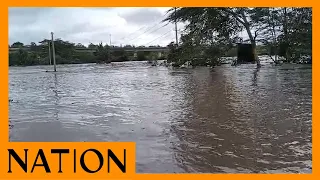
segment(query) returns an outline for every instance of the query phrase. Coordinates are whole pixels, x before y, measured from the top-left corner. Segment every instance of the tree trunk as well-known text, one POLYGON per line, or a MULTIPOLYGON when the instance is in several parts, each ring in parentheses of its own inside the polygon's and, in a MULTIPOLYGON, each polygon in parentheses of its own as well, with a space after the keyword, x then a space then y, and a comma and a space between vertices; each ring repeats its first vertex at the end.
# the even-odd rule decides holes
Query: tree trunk
POLYGON ((252 47, 252 53, 254 56, 254 60, 256 61, 257 65, 257 67, 261 67, 261 64, 259 59, 257 55, 256 48, 256 43, 255 39, 252 34, 250 29, 250 25, 247 20, 246 15, 245 16, 244 11, 241 12, 241 13, 243 20, 244 24, 242 25, 244 25, 250 40, 252 47))
MULTIPOLYGON (((277 40, 275 26, 275 22, 274 15, 272 14, 270 14, 270 7, 269 10, 269 18, 268 16, 269 20, 269 25, 271 20, 272 24, 271 22, 272 26, 272 30, 271 28, 272 32, 273 42, 273 46, 270 46, 274 48, 274 52, 273 52, 275 56, 275 60, 273 61, 278 62, 277 55, 277 51, 278 53, 277 48, 277 40), (271 19, 270 21, 270 17, 271 15, 271 19)), ((273 8, 272 10, 274 10, 273 8)))
POLYGON ((257 65, 257 67, 261 67, 260 59, 258 57, 256 49, 256 42, 253 36, 252 37, 252 33, 251 33, 249 25, 245 26, 248 36, 249 36, 252 47, 252 53, 254 57, 254 59, 257 65))
POLYGON ((252 47, 252 52, 254 56, 255 62, 256 60, 257 67, 261 67, 260 59, 258 57, 256 49, 256 42, 255 41, 251 41, 252 47))
POLYGON ((288 49, 289 49, 288 34, 288 29, 287 14, 287 9, 285 6, 284 11, 284 16, 283 27, 285 39, 285 54, 286 58, 285 56, 287 62, 291 61, 290 60, 288 49))

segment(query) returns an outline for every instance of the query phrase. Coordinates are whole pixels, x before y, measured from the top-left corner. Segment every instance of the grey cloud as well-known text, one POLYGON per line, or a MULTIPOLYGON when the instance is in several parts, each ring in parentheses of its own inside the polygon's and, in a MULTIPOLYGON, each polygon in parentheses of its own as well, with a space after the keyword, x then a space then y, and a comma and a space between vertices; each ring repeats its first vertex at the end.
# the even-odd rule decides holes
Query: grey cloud
POLYGON ((61 32, 65 34, 81 34, 89 32, 93 33, 101 30, 105 30, 111 28, 111 26, 107 26, 109 27, 98 25, 92 24, 89 22, 84 22, 82 23, 77 23, 65 28, 61 32))
MULTIPOLYGON (((46 38, 49 39, 50 34, 49 33, 49 32, 42 31, 38 30, 28 30, 26 31, 19 31, 15 32, 13 36, 9 38, 9 42, 11 43, 19 41, 24 43, 25 44, 30 44, 32 42, 38 43, 40 41, 46 38)), ((9 34, 10 36, 10 31, 9 34)))
POLYGON ((38 20, 39 16, 40 15, 46 11, 46 9, 36 8, 9 8, 9 22, 10 26, 21 25, 26 25, 35 23, 38 20))
POLYGON ((90 10, 97 11, 111 11, 116 9, 117 8, 107 7, 83 7, 82 9, 90 10))
POLYGON ((27 7, 29 8, 21 7, 10 7, 9 10, 9 17, 20 16, 18 17, 25 16, 36 16, 43 13, 49 13, 47 12, 52 11, 56 9, 54 8, 31 8, 27 7))
MULTIPOLYGON (((50 38, 50 31, 55 31, 55 37, 58 38, 76 43, 89 44, 90 42, 95 43, 103 42, 109 44, 109 35, 112 34, 112 44, 120 45, 129 44, 143 44, 149 42, 174 29, 173 25, 169 24, 168 26, 160 28, 164 23, 160 24, 143 34, 146 29, 158 23, 164 18, 163 13, 160 8, 9 8, 9 44, 18 41, 28 44, 32 42, 38 42, 46 38, 50 38), (134 34, 130 34, 134 31, 144 26, 144 28, 134 34), (108 25, 108 21, 117 22, 113 25, 108 25), (120 23, 118 19, 126 22, 126 24, 120 23), (133 39, 138 36, 140 38, 133 39), (158 28, 158 30, 153 31, 158 28)), ((167 41, 166 39, 160 38, 157 42, 167 41)))
POLYGON ((133 11, 134 12, 126 13, 119 16, 123 17, 127 22, 134 24, 143 25, 141 24, 146 24, 150 23, 159 22, 164 19, 164 17, 162 13, 157 9, 151 8, 140 8, 133 11))

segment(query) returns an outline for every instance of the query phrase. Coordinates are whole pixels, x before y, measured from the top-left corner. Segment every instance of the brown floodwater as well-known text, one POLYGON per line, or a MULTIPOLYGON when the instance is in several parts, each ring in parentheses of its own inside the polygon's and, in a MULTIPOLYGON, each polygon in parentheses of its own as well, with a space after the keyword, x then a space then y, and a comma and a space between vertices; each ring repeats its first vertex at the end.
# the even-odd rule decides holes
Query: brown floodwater
POLYGON ((138 173, 312 173, 312 140, 311 136, 312 126, 312 71, 310 65, 288 65, 278 66, 266 65, 257 70, 254 65, 242 65, 234 68, 229 65, 212 68, 202 67, 191 69, 175 69, 164 67, 153 67, 144 62, 128 62, 103 65, 90 64, 80 65, 57 65, 58 72, 44 72, 53 68, 48 66, 10 67, 9 73, 10 115, 10 141, 136 141, 136 169, 138 173))

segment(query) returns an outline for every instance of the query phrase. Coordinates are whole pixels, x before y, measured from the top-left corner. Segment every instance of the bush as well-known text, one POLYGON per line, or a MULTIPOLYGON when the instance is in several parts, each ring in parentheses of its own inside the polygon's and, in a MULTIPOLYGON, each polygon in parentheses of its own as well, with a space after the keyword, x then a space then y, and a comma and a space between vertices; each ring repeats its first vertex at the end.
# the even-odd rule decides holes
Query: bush
POLYGON ((147 60, 146 56, 145 56, 144 52, 137 52, 137 61, 143 61, 147 60))

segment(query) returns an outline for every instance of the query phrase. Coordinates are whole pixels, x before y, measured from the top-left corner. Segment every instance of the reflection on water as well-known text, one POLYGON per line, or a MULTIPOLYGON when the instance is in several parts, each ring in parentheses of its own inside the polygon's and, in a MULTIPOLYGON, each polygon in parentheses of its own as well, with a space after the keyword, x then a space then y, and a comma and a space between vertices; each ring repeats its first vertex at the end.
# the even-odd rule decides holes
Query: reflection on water
POLYGON ((182 69, 176 70, 163 67, 149 67, 145 62, 130 62, 107 65, 70 65, 58 66, 59 72, 44 72, 52 67, 45 66, 25 67, 10 67, 10 98, 14 100, 10 105, 10 120, 14 126, 10 131, 10 141, 136 141, 137 171, 145 173, 176 173, 190 172, 219 173, 311 173, 311 66, 303 65, 264 66, 257 70, 254 65, 242 65, 237 67, 223 66, 212 69, 208 68, 182 69))

